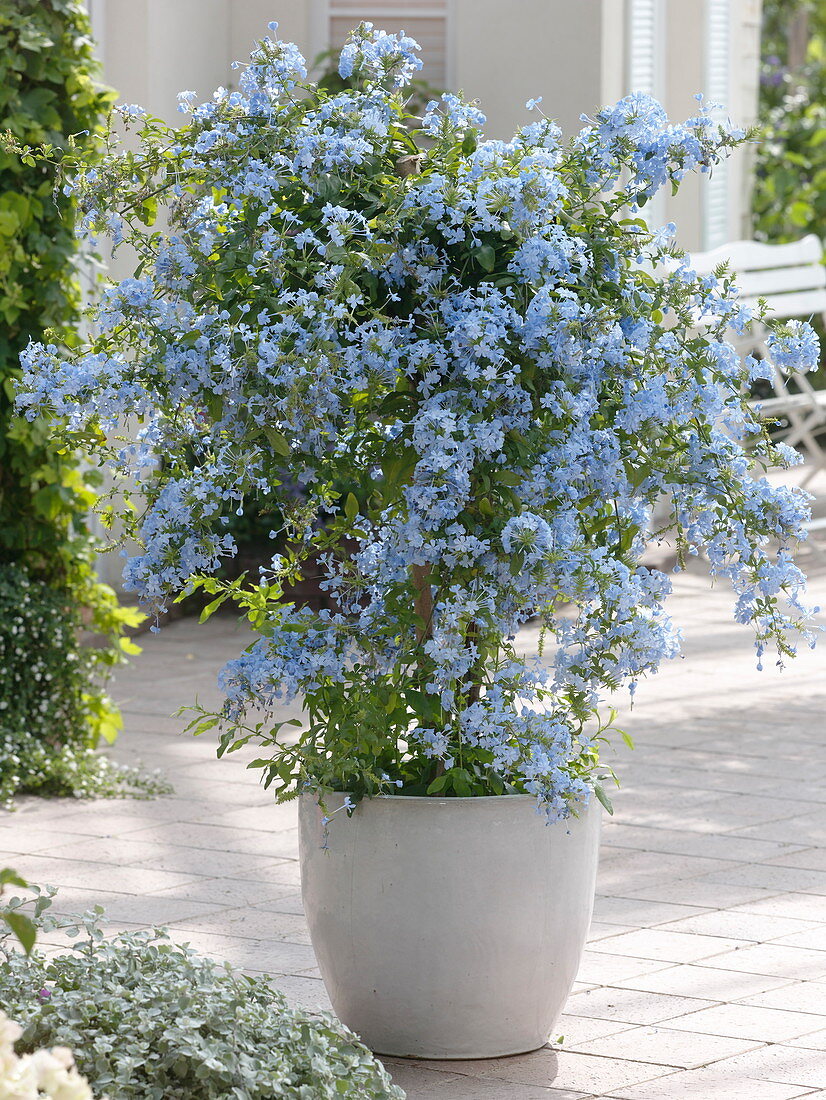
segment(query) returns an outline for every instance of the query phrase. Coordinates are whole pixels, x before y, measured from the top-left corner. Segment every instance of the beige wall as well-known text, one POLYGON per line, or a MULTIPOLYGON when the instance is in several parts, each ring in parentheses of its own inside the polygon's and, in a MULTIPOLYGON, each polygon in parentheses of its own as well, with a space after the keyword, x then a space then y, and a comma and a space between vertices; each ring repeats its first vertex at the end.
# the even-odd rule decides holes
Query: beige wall
POLYGON ((318 35, 317 5, 309 0, 86 0, 93 16, 93 29, 98 39, 106 81, 117 89, 122 101, 138 103, 152 114, 174 123, 177 117, 177 92, 192 89, 202 98, 208 98, 216 87, 234 83, 233 60, 246 60, 255 41, 268 33, 267 23, 278 20, 280 38, 298 43, 310 61, 323 47, 318 35))
POLYGON ((184 89, 194 89, 206 97, 217 84, 227 83, 230 54, 230 5, 227 0, 92 0, 93 25, 102 42, 102 56, 105 80, 116 88, 123 101, 140 104, 150 113, 171 121, 177 117, 177 92, 184 89))
POLYGON ((599 43, 604 0, 580 0, 576 3, 556 3, 545 0, 456 0, 454 20, 454 85, 471 98, 478 98, 488 120, 487 131, 492 136, 507 139, 518 125, 530 120, 523 106, 527 99, 543 95, 543 111, 558 120, 566 133, 575 133, 580 129, 579 116, 600 101, 602 90, 601 50, 593 45, 599 43), (582 34, 583 25, 588 26, 589 34, 582 34), (567 59, 564 65, 558 64, 561 57, 567 59))
POLYGON ((543 96, 542 110, 559 123, 565 135, 575 135, 583 125, 579 117, 621 97, 625 91, 625 8, 623 0, 455 0, 453 42, 455 86, 471 97, 478 97, 488 120, 488 134, 505 139, 527 118, 523 105, 527 99, 543 96))

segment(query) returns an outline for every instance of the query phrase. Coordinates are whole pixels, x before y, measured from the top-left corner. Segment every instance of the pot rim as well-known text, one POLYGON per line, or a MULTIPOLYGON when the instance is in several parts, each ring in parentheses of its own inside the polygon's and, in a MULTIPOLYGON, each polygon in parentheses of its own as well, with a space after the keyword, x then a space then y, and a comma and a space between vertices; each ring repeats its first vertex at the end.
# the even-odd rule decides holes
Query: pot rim
MULTIPOLYGON (((363 802, 391 801, 422 802, 436 804, 445 804, 465 802, 499 801, 503 799, 528 799, 536 802, 536 796, 532 794, 508 793, 497 795, 460 796, 450 797, 405 795, 406 794, 379 794, 371 796, 365 796, 357 805, 363 802)), ((352 792, 338 791, 331 791, 327 797, 339 797, 352 796, 352 792)), ((301 793, 300 797, 317 797, 317 792, 312 791, 301 793)))
MULTIPOLYGON (((427 796, 419 796, 399 794, 379 794, 371 796, 366 796, 356 804, 356 808, 363 803, 386 802, 426 803, 433 805, 446 806, 459 803, 499 803, 505 800, 518 800, 529 801, 538 804, 536 795, 519 793, 505 793, 498 795, 457 796, 453 797, 427 796)), ((299 798, 303 799, 308 798, 318 801, 317 791, 301 792, 299 798)), ((335 791, 329 793, 326 797, 341 797, 352 796, 352 792, 343 792, 335 791)), ((575 805, 580 805, 581 810, 586 810, 597 800, 595 796, 589 798, 584 807, 579 800, 575 805)))

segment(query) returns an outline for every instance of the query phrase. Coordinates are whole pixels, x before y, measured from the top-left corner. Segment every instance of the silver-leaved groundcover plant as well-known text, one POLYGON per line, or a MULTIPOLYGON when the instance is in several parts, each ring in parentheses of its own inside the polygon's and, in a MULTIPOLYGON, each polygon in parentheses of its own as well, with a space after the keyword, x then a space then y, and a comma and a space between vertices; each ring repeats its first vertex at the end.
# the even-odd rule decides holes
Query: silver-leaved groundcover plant
MULTIPOLYGON (((76 919, 52 917, 47 911, 55 891, 49 888, 30 902, 12 898, 11 910, 32 909, 36 928, 45 934, 58 928, 79 938, 72 949, 47 958, 38 949, 27 959, 0 930, 0 1005, 19 1026, 4 1042, 2 1012, 0 1016, 0 1095, 11 1100, 31 1100, 42 1093, 24 1091, 14 1076, 4 1092, 4 1056, 12 1063, 9 1038, 20 1055, 55 1046, 72 1049, 78 1066, 100 1100, 301 1100, 404 1100, 404 1093, 392 1083, 386 1071, 354 1034, 328 1014, 313 1015, 290 1007, 266 977, 250 977, 173 942, 166 931, 158 928, 105 936, 99 907, 76 919)), ((64 1082, 59 1067, 50 1076, 61 1088, 45 1094, 58 1100, 89 1100, 89 1093, 71 1073, 64 1082)), ((44 1057, 44 1051, 22 1066, 25 1082, 44 1057)))
MULTIPOLYGON (((414 41, 361 25, 342 51, 338 91, 311 82, 297 47, 267 37, 239 71, 237 90, 219 89, 206 104, 182 92, 186 124, 175 130, 127 105, 119 111, 137 139, 132 149, 109 134, 94 166, 63 161, 63 183, 82 203, 84 232, 131 243, 140 261, 133 277, 106 288, 96 312, 96 336, 78 351, 35 342, 26 350, 19 405, 30 416, 50 412, 59 429, 131 478, 142 474, 136 529, 143 551, 126 562, 126 584, 155 609, 196 588, 237 603, 257 634, 254 643, 220 672, 225 711, 198 719, 196 730, 221 723, 223 749, 246 739, 265 744, 264 777, 282 797, 304 789, 397 794, 476 795, 533 792, 551 820, 566 816, 595 782, 604 694, 643 678, 679 648, 665 608, 669 579, 639 565, 654 501, 668 499, 681 555, 706 554, 711 572, 731 583, 737 621, 753 625, 759 657, 769 645, 787 656, 807 627, 800 572, 790 556, 807 515, 806 495, 755 476, 753 465, 790 464, 794 452, 774 445, 747 399, 750 385, 769 365, 738 356, 725 336, 750 321, 727 275, 698 278, 673 244, 673 227, 652 233, 638 211, 659 188, 712 169, 744 135, 717 123, 703 106, 684 124, 671 124, 656 101, 637 93, 600 112, 568 143, 541 111, 509 141, 483 139, 481 111, 449 93, 412 116, 408 84, 420 65, 414 41), (219 580, 220 562, 235 551, 226 518, 257 493, 280 498, 284 529, 271 532, 281 550, 259 577, 219 580), (310 558, 321 561, 334 610, 317 612, 282 601, 282 588, 310 558), (518 656, 513 636, 533 616, 541 616, 550 660, 518 656), (297 737, 283 738, 273 710, 300 692, 307 718, 297 737)), ((818 344, 807 324, 777 326, 769 340, 776 365, 803 371, 817 364, 818 344)))

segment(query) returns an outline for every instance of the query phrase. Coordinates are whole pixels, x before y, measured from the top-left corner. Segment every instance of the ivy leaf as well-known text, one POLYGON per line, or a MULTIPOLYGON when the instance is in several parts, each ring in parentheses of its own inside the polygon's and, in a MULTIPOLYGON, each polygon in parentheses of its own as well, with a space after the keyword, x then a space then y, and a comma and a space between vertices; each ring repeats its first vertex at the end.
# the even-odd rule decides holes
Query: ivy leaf
POLYGON ((54 46, 54 41, 45 33, 39 30, 36 26, 29 25, 25 25, 20 29, 19 40, 19 44, 22 49, 37 52, 48 49, 54 46))

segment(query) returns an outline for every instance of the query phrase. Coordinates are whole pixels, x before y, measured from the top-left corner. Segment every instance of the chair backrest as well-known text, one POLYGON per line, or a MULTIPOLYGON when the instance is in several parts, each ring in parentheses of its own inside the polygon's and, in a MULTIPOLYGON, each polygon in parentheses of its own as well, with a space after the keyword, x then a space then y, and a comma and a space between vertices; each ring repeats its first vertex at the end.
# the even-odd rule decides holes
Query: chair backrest
POLYGON ((826 268, 823 264, 823 246, 817 235, 811 234, 796 242, 774 245, 748 240, 731 242, 711 251, 691 254, 691 266, 700 274, 709 274, 725 260, 734 275, 741 292, 741 300, 745 306, 756 306, 758 298, 766 298, 770 315, 779 318, 808 318, 817 313, 826 314, 826 268))

